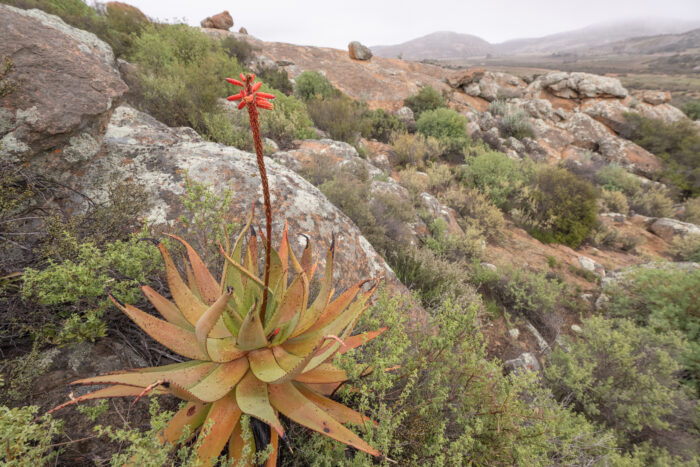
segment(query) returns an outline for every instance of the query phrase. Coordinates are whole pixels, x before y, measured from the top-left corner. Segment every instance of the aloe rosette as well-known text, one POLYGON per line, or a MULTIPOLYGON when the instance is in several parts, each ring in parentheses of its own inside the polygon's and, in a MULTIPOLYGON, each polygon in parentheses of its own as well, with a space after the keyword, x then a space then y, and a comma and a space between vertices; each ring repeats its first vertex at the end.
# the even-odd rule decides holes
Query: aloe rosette
POLYGON ((160 436, 163 442, 177 443, 188 426, 193 432, 201 428, 198 441, 198 456, 209 463, 228 445, 230 457, 238 457, 244 448, 239 421, 242 413, 256 418, 270 425, 273 453, 267 465, 275 465, 278 439, 286 434, 279 415, 374 456, 381 454, 342 424, 347 423, 362 425, 369 421, 365 416, 327 397, 347 380, 346 372, 331 363, 335 355, 344 353, 379 335, 384 329, 351 336, 353 329, 377 286, 378 280, 361 281, 333 299, 332 279, 335 242, 329 248, 319 292, 309 305, 309 284, 316 270, 309 241, 298 261, 289 245, 286 224, 279 249, 271 251, 269 298, 264 320, 260 317, 264 283, 258 278, 257 237, 249 222, 232 247, 220 248, 225 261, 221 279, 216 281, 192 246, 179 237, 170 235, 185 247, 189 261, 186 265, 187 281, 183 279, 162 242, 158 246, 164 260, 167 279, 174 304, 147 285, 141 289, 163 319, 157 318, 130 305, 111 300, 150 336, 169 349, 191 361, 163 366, 128 370, 74 381, 78 385, 110 385, 106 388, 80 396, 57 408, 91 399, 131 396, 140 397, 147 393, 171 394, 187 402, 173 417, 160 436), (252 231, 243 257, 243 244, 247 231, 252 231), (294 277, 290 282, 290 262, 294 277))

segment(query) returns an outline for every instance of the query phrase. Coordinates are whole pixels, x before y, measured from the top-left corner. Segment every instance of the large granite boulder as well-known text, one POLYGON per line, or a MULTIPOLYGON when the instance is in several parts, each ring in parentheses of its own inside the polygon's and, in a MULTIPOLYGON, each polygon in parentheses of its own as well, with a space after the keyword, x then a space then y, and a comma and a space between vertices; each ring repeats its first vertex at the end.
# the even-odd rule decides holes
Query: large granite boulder
POLYGON ((220 13, 204 19, 200 22, 201 28, 228 30, 235 24, 229 12, 228 11, 224 11, 220 13))
POLYGON ((614 78, 579 72, 550 72, 536 78, 528 87, 528 94, 537 96, 541 90, 545 90, 558 97, 568 99, 603 97, 612 97, 623 98, 628 95, 628 91, 623 87, 618 79, 614 78))
POLYGON ((19 86, 17 90, 0 99, 0 161, 25 164, 28 168, 65 174, 69 169, 79 167, 98 153, 101 137, 115 104, 127 90, 126 84, 121 80, 111 48, 93 34, 69 26, 57 17, 38 10, 22 10, 0 4, 0 56, 11 58, 14 68, 7 78, 19 86))
POLYGON ((690 223, 680 221, 675 219, 667 218, 658 218, 650 225, 649 230, 658 236, 669 242, 676 236, 696 235, 700 237, 700 226, 690 223))
POLYGON ((150 22, 147 16, 138 8, 122 2, 114 1, 106 2, 105 8, 110 18, 133 23, 146 23, 150 22))
POLYGON ((366 46, 357 41, 349 42, 348 49, 350 58, 356 60, 370 60, 373 55, 370 49, 366 46))

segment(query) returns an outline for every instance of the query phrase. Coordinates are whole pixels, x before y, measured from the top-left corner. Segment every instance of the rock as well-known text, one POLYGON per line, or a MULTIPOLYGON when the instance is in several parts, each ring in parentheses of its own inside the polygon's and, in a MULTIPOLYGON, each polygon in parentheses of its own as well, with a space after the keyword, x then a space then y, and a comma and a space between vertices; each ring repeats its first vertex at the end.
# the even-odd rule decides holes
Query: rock
POLYGON ((453 235, 464 233, 463 232, 457 221, 457 214, 453 209, 443 205, 432 195, 424 192, 420 194, 419 198, 422 205, 427 210, 428 214, 433 221, 440 218, 444 220, 447 226, 447 233, 453 235))
POLYGON ((490 130, 493 128, 497 127, 498 123, 495 117, 491 113, 487 111, 480 114, 478 122, 480 129, 485 132, 490 130))
POLYGON ((404 123, 406 127, 408 132, 415 132, 417 128, 415 119, 413 111, 407 106, 403 106, 395 112, 395 115, 404 123))
POLYGON ((671 93, 668 91, 655 91, 645 90, 635 93, 634 92, 634 96, 647 103, 653 105, 657 105, 667 103, 671 101, 671 93))
POLYGON ((239 30, 240 35, 241 34, 248 35, 248 32, 246 28, 245 27, 241 27, 239 30))
POLYGON ((580 326, 576 324, 572 324, 571 326, 571 330, 575 333, 577 334, 581 334, 583 331, 584 330, 580 326))
POLYGON ((532 117, 541 119, 552 120, 553 116, 553 111, 551 102, 545 99, 525 99, 520 106, 524 111, 532 117))
POLYGON ((480 96, 481 90, 479 83, 474 82, 476 83, 471 83, 468 85, 464 86, 463 90, 464 89, 465 93, 473 97, 477 97, 480 96))
POLYGON ((277 66, 282 67, 294 65, 294 62, 287 60, 279 60, 275 61, 275 63, 277 66))
POLYGON ((686 118, 682 111, 668 104, 663 103, 655 105, 640 103, 631 107, 632 103, 631 99, 620 100, 606 99, 589 99, 581 105, 581 110, 588 115, 610 128, 616 133, 624 137, 630 137, 632 128, 625 115, 627 113, 637 113, 643 117, 660 120, 670 123, 686 118))
POLYGON ((649 230, 669 243, 673 238, 673 237, 678 235, 682 236, 691 235, 700 235, 700 226, 690 223, 683 222, 675 219, 667 218, 659 218, 654 221, 649 228, 649 230))
POLYGON ((369 60, 373 57, 371 50, 357 41, 349 42, 348 49, 349 55, 351 59, 358 60, 369 60))
MULTIPOLYGON (((71 187, 98 202, 105 201, 110 183, 128 180, 132 183, 142 185, 154 203, 146 218, 154 225, 171 223, 183 213, 177 198, 184 192, 184 172, 195 182, 210 184, 216 191, 230 186, 234 191, 233 209, 239 214, 238 222, 243 221, 249 213, 253 202, 263 205, 255 156, 231 147, 205 141, 190 129, 169 128, 147 115, 127 106, 121 106, 115 112, 105 134, 99 157, 84 164, 80 171, 73 172, 71 187)), ((287 218, 291 237, 301 233, 309 233, 321 268, 324 264, 324 251, 328 248, 333 234, 337 235, 336 261, 338 270, 344 273, 336 275, 336 290, 344 290, 363 278, 384 275, 391 289, 400 292, 406 291, 391 270, 350 220, 324 197, 321 192, 295 173, 266 157, 273 208, 273 235, 277 241, 287 218)))
POLYGON ((509 329, 508 332, 509 336, 513 339, 518 339, 520 332, 517 328, 511 328, 513 329, 509 329))
POLYGON ((536 357, 532 353, 526 352, 515 359, 509 360, 504 363, 504 367, 508 373, 515 372, 538 372, 540 369, 540 365, 536 357))
POLYGON ((528 87, 527 94, 535 97, 539 94, 541 90, 546 90, 558 97, 569 99, 601 97, 614 97, 623 98, 628 95, 628 91, 623 87, 618 79, 614 78, 579 72, 550 72, 536 78, 528 87))
POLYGON ((497 83, 493 79, 489 79, 485 77, 479 81, 479 96, 490 102, 496 100, 499 96, 499 88, 497 83))
POLYGON ((453 88, 459 88, 470 85, 470 84, 479 82, 486 72, 485 68, 473 68, 465 71, 461 71, 450 76, 446 80, 449 85, 453 88))
POLYGON ((480 266, 486 269, 488 269, 494 272, 498 271, 497 270, 497 268, 494 264, 482 262, 481 264, 480 262, 480 266))
POLYGON ((106 2, 105 8, 111 20, 117 19, 115 20, 127 21, 133 23, 149 23, 150 21, 146 15, 139 9, 131 5, 116 1, 106 2))
POLYGON ((201 21, 200 24, 202 28, 209 28, 214 29, 227 30, 233 26, 234 22, 229 12, 225 10, 225 11, 210 17, 208 17, 201 21))
POLYGON ((590 258, 583 256, 578 256, 578 261, 582 268, 587 271, 592 272, 602 277, 605 277, 605 270, 603 266, 590 258))
POLYGON ((64 174, 59 181, 65 181, 69 170, 81 166, 98 153, 102 134, 115 105, 128 89, 121 78, 111 48, 93 34, 69 26, 57 17, 38 10, 22 10, 0 4, 0 56, 12 57, 14 69, 9 75, 10 81, 20 84, 17 90, 0 99, 0 108, 4 108, 0 136, 0 160, 25 164, 28 168, 45 174, 54 173, 64 174))

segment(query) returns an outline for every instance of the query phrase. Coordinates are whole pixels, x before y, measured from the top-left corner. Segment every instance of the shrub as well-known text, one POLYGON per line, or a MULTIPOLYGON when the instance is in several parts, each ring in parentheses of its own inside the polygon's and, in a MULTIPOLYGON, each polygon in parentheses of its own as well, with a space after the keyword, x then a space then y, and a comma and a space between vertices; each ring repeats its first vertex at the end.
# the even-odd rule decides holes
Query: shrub
POLYGON ((314 71, 304 71, 295 79, 294 90, 296 96, 302 100, 307 102, 316 99, 327 99, 338 96, 339 92, 330 82, 325 76, 318 72, 314 71))
POLYGON ((674 237, 669 248, 669 253, 671 253, 676 260, 681 261, 700 262, 700 235, 688 235, 684 236, 678 236, 674 237))
POLYGON ((603 166, 595 176, 595 181, 608 191, 619 191, 628 196, 632 196, 641 191, 641 183, 639 179, 620 166, 615 164, 603 166))
POLYGON ((447 105, 445 100, 440 93, 431 86, 422 87, 417 94, 407 97, 404 101, 404 105, 408 107, 413 111, 415 119, 418 120, 422 113, 424 112, 446 107, 447 105))
POLYGON ((488 107, 488 111, 495 116, 501 116, 506 114, 509 108, 509 107, 505 99, 497 99, 491 102, 490 102, 488 107))
POLYGON ((484 240, 481 230, 473 227, 467 227, 463 233, 451 234, 447 233, 447 224, 445 220, 440 217, 431 222, 429 228, 432 235, 425 240, 426 246, 438 255, 451 261, 456 261, 480 259, 484 249, 484 240))
POLYGON ((430 190, 434 192, 441 192, 447 189, 452 183, 454 179, 454 176, 451 169, 448 165, 436 163, 428 167, 427 172, 427 185, 430 190))
POLYGON ((534 136, 534 130, 531 124, 530 124, 528 115, 522 110, 519 109, 512 112, 506 113, 503 117, 502 122, 503 131, 506 136, 511 136, 517 139, 521 139, 526 137, 533 138, 534 136))
MULTIPOLYGON (((282 68, 265 68, 258 70, 257 75, 260 80, 265 83, 271 88, 276 89, 288 96, 292 95, 294 91, 294 86, 290 80, 287 71, 282 68)), ((243 63, 240 59, 238 63, 243 63)))
POLYGON ((445 153, 463 153, 464 147, 471 143, 466 131, 466 118, 453 110, 444 108, 440 108, 433 110, 425 110, 417 120, 417 131, 427 137, 435 137, 445 147, 445 153))
POLYGON ((232 91, 224 79, 235 75, 242 70, 236 59, 228 56, 219 42, 213 41, 203 32, 185 25, 149 25, 134 42, 129 58, 138 65, 137 79, 130 92, 130 102, 161 121, 171 126, 190 126, 212 140, 215 132, 206 125, 211 121, 211 114, 222 113, 216 101, 232 91))
POLYGON ((54 462, 60 451, 52 447, 52 439, 62 431, 62 423, 54 419, 49 415, 42 416, 39 423, 34 421, 39 411, 39 406, 27 406, 16 408, 11 408, 0 406, 0 451, 0 464, 9 467, 18 467, 34 465, 39 466, 47 465, 54 462))
POLYGON ((517 193, 526 182, 530 168, 511 159, 504 153, 489 150, 475 157, 466 157, 466 163, 459 174, 459 178, 467 187, 475 188, 484 193, 497 206, 502 209, 507 209, 517 193))
POLYGON ((700 196, 695 198, 689 198, 684 204, 685 211, 683 217, 684 221, 700 225, 700 196))
POLYGON ((363 137, 370 139, 375 139, 382 142, 387 143, 392 139, 392 135, 406 132, 406 125, 396 116, 391 114, 380 108, 375 110, 366 110, 362 116, 361 131, 363 137))
POLYGON ((660 335, 664 335, 681 332, 690 346, 680 360, 689 369, 699 395, 700 393, 700 270, 688 271, 682 269, 660 268, 639 268, 630 272, 622 282, 609 288, 606 292, 610 299, 606 305, 605 310, 610 316, 634 319, 637 324, 647 327, 660 335))
POLYGON ((638 439, 642 430, 666 430, 671 428, 668 418, 677 406, 677 398, 684 399, 674 374, 680 369, 674 357, 683 351, 684 346, 675 333, 659 334, 634 325, 630 320, 593 317, 583 321, 583 331, 579 338, 573 339, 565 337, 565 347, 557 347, 550 355, 549 362, 544 372, 547 382, 559 398, 569 400, 577 411, 584 413, 589 419, 601 421, 618 432, 626 442, 638 439))
POLYGON ((344 96, 326 98, 325 100, 318 99, 308 103, 308 112, 316 127, 328 133, 332 139, 343 141, 347 142, 351 144, 356 144, 361 131, 361 120, 363 112, 361 105, 344 96))
POLYGON ((315 138, 315 133, 312 127, 312 121, 303 102, 292 96, 288 96, 269 87, 266 92, 271 92, 275 94, 274 107, 272 111, 264 112, 260 114, 260 130, 262 135, 273 140, 283 149, 291 147, 294 139, 310 139, 315 138))
POLYGON ((667 123, 663 121, 644 118, 637 114, 624 114, 630 126, 629 132, 625 135, 641 146, 661 158, 664 162, 663 178, 678 188, 683 196, 691 195, 700 193, 700 135, 694 122, 688 119, 667 123))
POLYGON ((629 210, 628 202, 626 197, 621 191, 609 191, 604 188, 601 191, 600 198, 606 211, 615 213, 628 214, 629 210))
POLYGON ((589 234, 595 226, 597 221, 596 214, 597 210, 595 190, 590 183, 577 177, 564 169, 545 165, 537 170, 533 189, 520 205, 524 216, 522 221, 530 230, 534 237, 544 242, 551 242, 562 243, 574 248, 578 247, 589 234))
POLYGON ((5 96, 9 94, 15 90, 17 86, 6 77, 14 68, 13 60, 3 55, 0 59, 0 98, 5 96))
POLYGON ((467 189, 463 187, 448 189, 440 198, 442 202, 454 209, 462 218, 463 227, 469 226, 480 230, 490 239, 498 239, 502 237, 505 221, 502 213, 497 207, 493 205, 485 195, 477 190, 467 189))
POLYGON ((399 181, 401 185, 408 189, 409 193, 414 197, 424 192, 428 192, 428 175, 422 172, 419 173, 414 167, 409 167, 400 171, 398 174, 399 181))
POLYGON ((695 120, 700 120, 700 101, 691 101, 683 105, 681 109, 690 119, 695 120))
POLYGON ((631 199, 631 208, 636 212, 645 216, 658 217, 670 217, 674 214, 673 206, 673 202, 669 196, 668 188, 653 186, 645 190, 640 192, 631 199))
POLYGON ((421 134, 398 133, 393 135, 392 142, 392 147, 397 156, 396 163, 401 166, 412 165, 421 166, 427 160, 432 160, 437 158, 443 151, 441 144, 436 138, 430 137, 426 137, 421 134))
MULTIPOLYGON (((253 48, 251 44, 244 40, 232 36, 228 36, 220 40, 222 48, 227 55, 232 58, 235 58, 239 64, 244 64, 248 62, 252 56, 253 48)), ((272 82, 267 82, 267 84, 272 86, 272 82)))

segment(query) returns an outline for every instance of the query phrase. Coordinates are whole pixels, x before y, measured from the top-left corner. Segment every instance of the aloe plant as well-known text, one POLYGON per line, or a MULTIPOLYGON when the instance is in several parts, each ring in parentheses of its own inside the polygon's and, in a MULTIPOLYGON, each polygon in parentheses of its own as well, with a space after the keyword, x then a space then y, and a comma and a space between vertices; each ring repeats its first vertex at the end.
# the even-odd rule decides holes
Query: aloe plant
MULTIPOLYGON (((261 145, 256 144, 267 213, 264 271, 258 268, 258 235, 252 226, 255 211, 234 243, 219 247, 225 263, 220 278, 216 280, 195 250, 184 240, 174 235, 169 235, 184 246, 188 260, 185 264, 186 280, 182 278, 168 250, 161 242, 158 246, 164 261, 167 280, 174 303, 147 286, 141 288, 163 320, 110 297, 114 303, 150 336, 172 351, 192 360, 164 366, 128 370, 74 381, 78 385, 104 385, 108 387, 77 397, 53 410, 87 400, 114 397, 141 397, 147 394, 170 394, 186 402, 159 436, 163 442, 176 443, 187 433, 197 433, 198 457, 209 466, 227 445, 229 457, 239 459, 245 447, 239 422, 243 413, 269 424, 273 449, 266 465, 275 466, 279 438, 285 439, 285 429, 279 418, 280 413, 293 421, 373 456, 381 453, 343 425, 373 423, 361 414, 327 397, 348 379, 346 372, 331 363, 335 355, 346 352, 379 335, 384 329, 351 335, 378 284, 378 279, 360 281, 335 298, 332 285, 335 240, 331 241, 318 295, 311 301, 308 286, 317 271, 309 241, 298 260, 290 247, 286 221, 278 250, 271 249, 271 213, 261 145)), ((257 106, 271 110, 270 94, 257 93, 260 83, 252 84, 254 76, 242 76, 242 81, 228 79, 245 89, 229 100, 242 100, 240 108, 247 104, 256 141, 260 139, 257 129, 257 106)))

